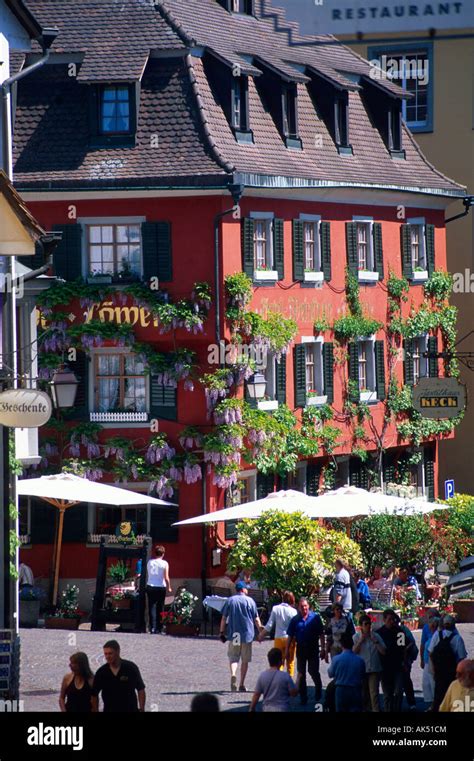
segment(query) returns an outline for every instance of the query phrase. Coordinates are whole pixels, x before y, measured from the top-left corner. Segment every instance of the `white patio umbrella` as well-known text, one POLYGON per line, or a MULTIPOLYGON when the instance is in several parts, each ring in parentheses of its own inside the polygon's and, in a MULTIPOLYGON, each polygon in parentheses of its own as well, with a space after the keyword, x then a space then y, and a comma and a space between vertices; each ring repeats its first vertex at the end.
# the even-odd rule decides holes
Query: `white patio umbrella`
POLYGON ((341 518, 350 518, 385 513, 393 515, 410 515, 427 513, 446 506, 428 502, 422 498, 411 499, 389 495, 379 492, 372 492, 353 486, 345 486, 336 490, 330 491, 316 498, 317 502, 314 507, 314 513, 310 517, 341 518))
POLYGON ((54 562, 54 575, 53 604, 56 604, 58 586, 64 519, 64 514, 67 509, 82 502, 90 502, 118 506, 148 504, 160 506, 171 506, 175 504, 114 486, 91 481, 73 474, 65 473, 31 479, 25 479, 17 481, 17 494, 23 496, 31 496, 43 499, 51 504, 59 510, 59 517, 58 538, 54 562))

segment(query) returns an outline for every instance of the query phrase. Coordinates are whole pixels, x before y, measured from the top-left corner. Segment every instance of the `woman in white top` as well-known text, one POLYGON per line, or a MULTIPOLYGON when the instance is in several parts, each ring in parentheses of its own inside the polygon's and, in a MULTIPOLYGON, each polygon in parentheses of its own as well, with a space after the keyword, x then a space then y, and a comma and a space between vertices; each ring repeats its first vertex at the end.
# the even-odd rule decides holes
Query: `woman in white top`
MULTIPOLYGON (((297 614, 295 606, 295 598, 293 593, 289 591, 285 591, 283 595, 283 602, 277 605, 273 606, 269 619, 260 633, 257 639, 261 642, 267 634, 269 634, 274 626, 275 627, 274 642, 274 647, 279 649, 282 653, 282 655, 284 661, 288 638, 287 629, 290 622, 297 614)), ((290 654, 287 663, 287 670, 290 676, 293 677, 295 668, 295 660, 296 642, 293 642, 290 650, 290 654)))
POLYGON ((169 575, 169 564, 164 559, 165 548, 161 545, 155 546, 155 558, 148 561, 147 568, 147 585, 146 590, 148 599, 149 619, 150 633, 162 633, 162 614, 164 607, 166 592, 172 593, 169 575))

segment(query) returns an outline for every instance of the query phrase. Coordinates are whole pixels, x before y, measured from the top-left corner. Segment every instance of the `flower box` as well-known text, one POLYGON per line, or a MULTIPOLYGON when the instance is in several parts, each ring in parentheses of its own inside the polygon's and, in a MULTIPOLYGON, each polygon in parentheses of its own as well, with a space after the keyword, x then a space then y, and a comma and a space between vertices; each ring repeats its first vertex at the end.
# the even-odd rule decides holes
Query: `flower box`
POLYGON ((266 411, 272 411, 278 409, 279 404, 277 400, 261 400, 260 402, 259 400, 257 405, 259 410, 266 411))
POLYGON ((56 629, 77 630, 79 627, 81 617, 67 618, 51 616, 45 618, 45 628, 50 629, 56 629))
POLYGON ((112 276, 104 274, 105 275, 87 276, 87 283, 93 285, 108 284, 112 284, 112 276))
POLYGON ((366 390, 368 391, 361 391, 360 394, 360 402, 370 403, 372 402, 376 402, 377 400, 377 392, 375 391, 370 391, 366 390))
POLYGON ((278 280, 278 272, 273 270, 254 270, 254 280, 259 281, 263 281, 278 280))
POLYGON ((321 283, 324 281, 324 273, 320 271, 307 271, 309 272, 304 272, 304 282, 308 282, 321 283))
POLYGON ((424 270, 423 271, 419 270, 421 271, 414 271, 411 278, 413 282, 420 282, 427 281, 429 277, 428 271, 424 270))
POLYGON ((131 598, 123 598, 114 600, 112 597, 112 607, 116 609, 123 609, 127 610, 130 609, 131 605, 131 598))
POLYGON ((324 395, 320 396, 315 396, 307 397, 306 402, 306 406, 321 406, 327 403, 327 395, 324 395))
POLYGON ((200 631, 200 627, 199 625, 180 623, 167 623, 166 626, 166 634, 168 635, 180 637, 195 637, 199 636, 200 631))
POLYGON ((358 270, 358 278, 359 282, 377 282, 379 279, 379 274, 378 272, 363 270, 358 270))
POLYGON ((40 600, 24 600, 20 599, 19 604, 19 626, 26 628, 33 628, 37 627, 38 623, 40 608, 40 600))
POLYGON ((453 601, 453 609, 457 619, 457 623, 474 623, 474 599, 461 599, 453 601))

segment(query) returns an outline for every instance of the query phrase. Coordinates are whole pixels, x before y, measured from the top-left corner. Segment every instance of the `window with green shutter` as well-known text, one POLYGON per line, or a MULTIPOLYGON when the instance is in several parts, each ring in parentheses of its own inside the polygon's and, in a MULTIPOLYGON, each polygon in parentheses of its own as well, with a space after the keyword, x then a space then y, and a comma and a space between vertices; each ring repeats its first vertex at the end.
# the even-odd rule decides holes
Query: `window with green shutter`
MULTIPOLYGON (((179 506, 159 506, 151 504, 150 507, 150 531, 153 543, 177 543, 179 540, 179 528, 171 524, 179 521, 179 506)), ((175 492, 172 501, 178 502, 179 498, 175 492)))
POLYGON ((300 344, 294 347, 294 369, 295 391, 295 407, 306 407, 306 349, 304 344, 300 344))
POLYGON ((431 446, 425 446, 424 451, 425 484, 426 492, 429 501, 434 501, 435 497, 435 449, 431 446))
POLYGON ((157 222, 145 222, 141 224, 142 242, 143 270, 143 276, 144 280, 149 281, 153 278, 158 278, 159 282, 170 282, 173 278, 172 248, 171 241, 171 224, 166 221, 159 221, 157 222))
POLYGON ((376 384, 377 398, 380 402, 384 400, 386 395, 385 370, 384 341, 375 341, 375 358, 376 384))
POLYGON ((284 221, 281 219, 274 219, 273 224, 273 250, 274 262, 273 266, 278 273, 278 280, 284 280, 284 221))
POLYGON ((403 224, 400 229, 401 235, 402 270, 404 277, 410 280, 413 276, 412 250, 411 241, 411 226, 408 224, 403 224))
POLYGON ((411 339, 405 339, 403 343, 404 353, 404 384, 408 386, 414 386, 414 361, 413 357, 414 351, 414 341, 411 339))
POLYGON ((82 225, 75 223, 74 224, 58 225, 53 225, 53 231, 62 233, 62 240, 59 241, 53 253, 53 263, 55 276, 70 282, 82 277, 83 272, 82 261, 82 225))
POLYGON ((332 404, 334 400, 334 347, 333 343, 325 342, 322 347, 323 357, 324 392, 327 397, 327 403, 332 404))
POLYGON ((265 473, 258 473, 256 481, 256 500, 264 498, 274 491, 275 477, 274 473, 263 474, 265 473))
POLYGON ((304 276, 305 263, 304 258, 304 222, 298 219, 294 219, 292 224, 293 244, 293 281, 304 281, 304 276))
POLYGON ((350 394, 350 400, 353 402, 359 402, 359 348, 357 342, 349 342, 348 346, 349 352, 349 380, 352 381, 352 386, 350 394))
POLYGON ((254 271, 254 238, 255 220, 251 218, 244 218, 241 223, 241 240, 242 248, 243 270, 249 277, 253 279, 254 271))
POLYGON ((358 488, 365 489, 369 489, 369 478, 367 469, 364 464, 359 458, 355 457, 356 458, 350 458, 349 465, 349 479, 350 485, 358 488))
MULTIPOLYGON (((438 358, 434 356, 429 356, 428 361, 428 369, 429 377, 438 377, 439 371, 438 358)), ((438 353, 438 338, 435 336, 428 337, 427 346, 428 352, 430 355, 434 355, 438 353)))
POLYGON ((384 279, 384 263, 383 254, 382 231, 382 227, 381 223, 373 223, 373 234, 374 256, 374 269, 378 272, 380 281, 384 279))
POLYGON ((308 462, 306 470, 306 491, 307 495, 316 497, 318 495, 321 472, 322 468, 322 464, 318 462, 308 462))
POLYGON ((331 269, 331 245, 330 222, 326 221, 322 221, 320 224, 321 259, 322 269, 325 281, 330 281, 332 276, 331 269))
POLYGON ((426 264, 429 277, 432 275, 435 269, 435 226, 431 224, 427 224, 425 227, 426 257, 426 264))
POLYGON ((282 354, 280 360, 275 362, 276 384, 276 400, 281 404, 286 404, 286 365, 287 361, 286 354, 282 354))

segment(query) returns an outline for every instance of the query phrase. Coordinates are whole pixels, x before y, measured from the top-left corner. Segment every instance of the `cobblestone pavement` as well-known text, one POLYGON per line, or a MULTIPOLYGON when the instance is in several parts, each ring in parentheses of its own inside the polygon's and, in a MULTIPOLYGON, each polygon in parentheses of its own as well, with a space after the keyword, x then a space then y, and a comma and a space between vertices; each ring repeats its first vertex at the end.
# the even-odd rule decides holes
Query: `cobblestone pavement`
MULTIPOLYGON (((146 634, 108 633, 84 631, 73 632, 38 629, 33 630, 21 629, 21 696, 25 711, 59 711, 58 703, 59 689, 63 675, 67 672, 69 655, 79 650, 87 652, 94 672, 103 662, 102 647, 106 640, 114 637, 121 643, 122 657, 135 661, 140 669, 146 685, 147 699, 147 710, 174 712, 188 711, 193 694, 208 691, 218 694, 222 710, 240 712, 247 710, 252 693, 230 693, 230 677, 225 647, 216 637, 184 638, 146 634)), ((253 643, 253 658, 247 678, 247 688, 251 691, 260 672, 267 667, 266 655, 272 643, 268 640, 261 644, 253 643)), ((470 657, 474 657, 474 624, 464 624, 459 626, 470 657)), ((419 709, 423 710, 421 686, 421 671, 417 662, 413 668, 412 675, 419 709)), ((297 698, 292 701, 292 711, 314 711, 313 691, 310 687, 308 705, 302 709, 297 698)), ((326 664, 321 663, 321 673, 324 687, 328 681, 326 664)), ((421 632, 415 632, 418 645, 421 632)), ((308 684, 313 685, 309 677, 308 684)))

